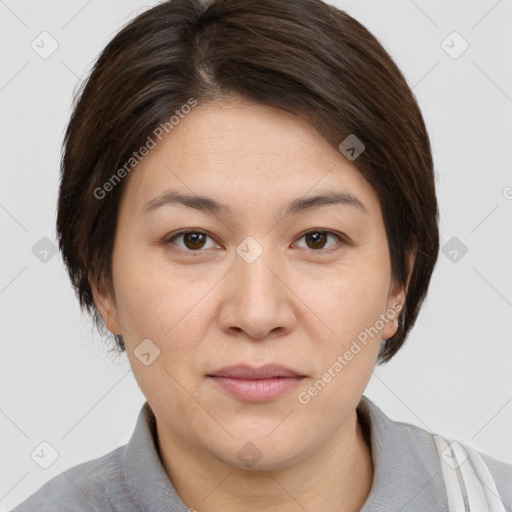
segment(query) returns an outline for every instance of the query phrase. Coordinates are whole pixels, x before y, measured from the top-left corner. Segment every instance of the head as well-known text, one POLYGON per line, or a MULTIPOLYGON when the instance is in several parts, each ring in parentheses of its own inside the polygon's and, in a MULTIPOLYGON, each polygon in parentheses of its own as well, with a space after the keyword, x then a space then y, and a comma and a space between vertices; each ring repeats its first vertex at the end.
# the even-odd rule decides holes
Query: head
POLYGON ((420 110, 400 70, 375 38, 351 16, 321 1, 171 0, 148 10, 126 25, 104 49, 81 91, 66 132, 57 222, 60 248, 81 305, 90 312, 99 328, 107 327, 119 351, 126 350, 137 381, 162 425, 171 433, 235 465, 237 449, 258 438, 269 468, 296 460, 331 437, 354 410, 376 364, 388 362, 403 345, 424 300, 438 254, 438 214, 430 143, 420 110), (239 400, 218 389, 210 376, 225 366, 247 363, 258 367, 269 362, 287 366, 303 377, 296 388, 272 400, 256 403, 239 400), (295 412, 276 430, 274 426, 291 410, 295 412))

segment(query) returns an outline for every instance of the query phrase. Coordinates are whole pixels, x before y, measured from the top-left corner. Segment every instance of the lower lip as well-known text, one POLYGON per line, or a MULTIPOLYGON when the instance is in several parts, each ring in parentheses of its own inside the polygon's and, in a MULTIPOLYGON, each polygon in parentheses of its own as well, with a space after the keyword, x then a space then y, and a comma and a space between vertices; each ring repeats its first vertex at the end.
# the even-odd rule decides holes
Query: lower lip
POLYGON ((278 377, 266 379, 258 379, 258 380, 223 377, 209 377, 218 385, 223 389, 235 397, 244 401, 259 402, 269 401, 285 393, 296 386, 304 377, 278 377))

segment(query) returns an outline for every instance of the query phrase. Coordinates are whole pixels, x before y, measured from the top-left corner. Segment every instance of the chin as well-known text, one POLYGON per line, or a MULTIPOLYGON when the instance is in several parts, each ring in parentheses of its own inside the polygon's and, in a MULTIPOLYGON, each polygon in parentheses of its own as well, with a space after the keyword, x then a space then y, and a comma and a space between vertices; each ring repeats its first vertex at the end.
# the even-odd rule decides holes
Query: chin
MULTIPOLYGON (((229 439, 229 446, 223 446, 217 445, 213 451, 216 456, 232 467, 254 471, 274 471, 288 467, 295 463, 303 456, 304 440, 296 439, 292 436, 284 434, 279 435, 269 436, 270 430, 266 430, 264 434, 259 436, 248 436, 247 433, 235 439, 229 439)), ((275 422, 273 428, 275 429, 275 422)))
POLYGON ((299 454, 287 452, 276 454, 275 451, 264 449, 260 450, 253 444, 248 443, 236 452, 234 457, 227 459, 223 455, 222 459, 225 463, 239 470, 244 470, 257 473, 258 472, 278 471, 289 467, 295 464, 299 458, 299 454))

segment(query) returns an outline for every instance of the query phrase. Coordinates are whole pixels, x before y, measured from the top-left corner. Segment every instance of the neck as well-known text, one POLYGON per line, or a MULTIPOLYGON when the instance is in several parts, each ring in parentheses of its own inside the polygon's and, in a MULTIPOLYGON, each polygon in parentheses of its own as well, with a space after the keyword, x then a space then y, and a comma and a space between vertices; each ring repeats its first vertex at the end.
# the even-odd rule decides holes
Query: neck
POLYGON ((248 509, 254 512, 294 512, 306 510, 328 510, 338 512, 355 512, 361 509, 370 492, 373 478, 373 465, 369 441, 365 437, 355 411, 333 437, 312 455, 291 466, 273 471, 254 471, 235 468, 210 454, 205 454, 192 445, 160 429, 157 421, 157 433, 162 464, 176 491, 187 506, 200 512, 231 512, 248 509))

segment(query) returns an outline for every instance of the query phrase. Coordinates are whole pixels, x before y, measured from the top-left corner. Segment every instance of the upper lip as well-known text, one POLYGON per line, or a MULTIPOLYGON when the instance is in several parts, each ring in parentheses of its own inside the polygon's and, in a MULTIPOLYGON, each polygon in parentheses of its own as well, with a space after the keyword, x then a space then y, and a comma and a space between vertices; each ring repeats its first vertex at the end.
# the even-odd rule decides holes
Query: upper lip
POLYGON ((268 364, 256 368, 249 365, 241 364, 242 365, 237 365, 225 367, 209 375, 211 377, 226 377, 242 379, 267 379, 277 377, 304 377, 304 375, 298 372, 284 366, 276 364, 268 364))

